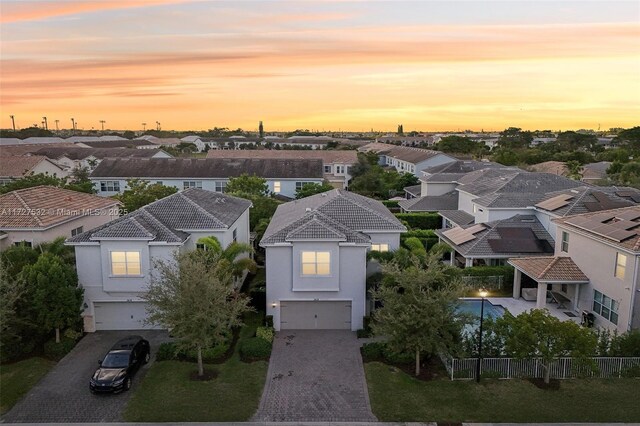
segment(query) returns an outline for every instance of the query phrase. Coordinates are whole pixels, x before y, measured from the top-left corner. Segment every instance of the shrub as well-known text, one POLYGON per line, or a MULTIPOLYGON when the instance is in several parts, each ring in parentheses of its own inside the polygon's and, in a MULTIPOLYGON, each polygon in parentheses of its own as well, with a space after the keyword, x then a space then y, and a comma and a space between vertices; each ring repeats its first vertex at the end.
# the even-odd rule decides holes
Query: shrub
POLYGON ((370 324, 371 320, 371 318, 367 316, 366 315, 363 319, 363 329, 357 330, 357 337, 360 338, 367 338, 372 336, 372 332, 370 324))
MULTIPOLYGON (((167 342, 161 344, 158 350, 156 357, 156 361, 176 360, 192 362, 197 362, 197 350, 194 349, 186 350, 178 348, 175 342, 167 342)), ((202 354, 203 362, 209 364, 218 362, 226 354, 230 347, 230 343, 226 342, 225 343, 211 348, 206 348, 202 350, 202 354)))
POLYGON ((366 362, 383 358, 383 352, 386 344, 379 342, 373 342, 371 343, 363 344, 361 352, 364 360, 366 362))
POLYGON ((398 208, 399 206, 398 201, 396 200, 383 200, 382 203, 384 205, 388 208, 390 209, 393 208, 398 208))
POLYGON ((271 327, 258 327, 256 331, 256 337, 263 339, 269 343, 273 342, 274 336, 274 329, 271 327))
POLYGON ((640 378, 640 365, 637 365, 626 369, 622 371, 621 375, 625 378, 640 378))
POLYGON ((78 341, 64 337, 61 338, 59 343, 56 343, 54 338, 44 343, 44 355, 48 358, 56 361, 61 359, 73 349, 77 342, 78 341))
POLYGON ((177 355, 178 355, 176 346, 174 342, 165 342, 160 345, 157 352, 156 357, 156 361, 161 361, 172 360, 177 359, 177 355))
POLYGON ((267 360, 271 354, 272 344, 261 338, 257 337, 253 337, 242 341, 240 347, 240 354, 241 360, 245 362, 249 362, 257 360, 267 360))
POLYGON ((265 318, 265 326, 273 328, 273 316, 271 315, 266 315, 265 318))
POLYGON ((382 354, 386 362, 390 364, 409 364, 415 362, 415 354, 411 353, 402 353, 391 350, 386 344, 384 347, 382 354))
POLYGON ((503 276, 503 289, 507 289, 512 288, 514 276, 514 268, 511 266, 477 266, 475 267, 469 267, 465 268, 461 271, 462 276, 487 277, 492 276, 503 276))
POLYGON ((633 330, 620 335, 614 335, 611 340, 611 356, 630 357, 635 357, 640 356, 640 330, 633 330))
POLYGON ((436 213, 397 213, 396 216, 399 220, 404 221, 408 224, 411 229, 421 229, 425 230, 432 229, 439 229, 441 226, 442 218, 436 213))
POLYGON ((368 251, 367 254, 367 259, 369 260, 374 259, 380 261, 391 261, 394 257, 394 252, 390 251, 385 252, 375 251, 368 251))

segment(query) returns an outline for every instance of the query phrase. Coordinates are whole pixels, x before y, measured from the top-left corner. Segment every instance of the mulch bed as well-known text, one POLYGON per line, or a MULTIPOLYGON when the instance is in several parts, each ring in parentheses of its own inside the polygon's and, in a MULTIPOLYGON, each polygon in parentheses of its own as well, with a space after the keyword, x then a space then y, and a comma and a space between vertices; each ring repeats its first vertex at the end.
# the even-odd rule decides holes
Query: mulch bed
POLYGON ((527 380, 538 388, 540 389, 547 390, 559 390, 560 388, 560 380, 558 379, 550 379, 550 383, 545 383, 543 378, 529 378, 527 380))
POLYGON ((209 381, 214 379, 218 376, 218 372, 217 370, 209 369, 204 369, 204 372, 203 376, 199 376, 197 370, 191 373, 190 374, 190 380, 195 381, 209 381))

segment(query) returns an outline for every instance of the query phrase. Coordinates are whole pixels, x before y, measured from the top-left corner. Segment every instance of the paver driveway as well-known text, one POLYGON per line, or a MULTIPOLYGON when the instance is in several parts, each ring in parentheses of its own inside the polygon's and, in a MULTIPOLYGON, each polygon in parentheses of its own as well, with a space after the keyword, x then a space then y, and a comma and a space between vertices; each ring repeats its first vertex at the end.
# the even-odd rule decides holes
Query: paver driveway
POLYGON ((253 418, 257 421, 375 421, 376 419, 371 412, 358 341, 354 332, 339 330, 296 330, 279 332, 276 336, 269 366, 267 379, 259 410, 253 418))
POLYGON ((142 367, 136 374, 130 391, 114 395, 94 395, 89 390, 89 379, 98 366, 98 362, 118 339, 130 335, 141 335, 150 341, 153 362, 159 344, 169 339, 166 331, 146 330, 138 331, 102 331, 86 335, 70 353, 66 356, 19 402, 3 417, 4 422, 70 423, 77 422, 106 422, 121 421, 122 412, 130 396, 135 390, 149 367, 150 363, 142 367))

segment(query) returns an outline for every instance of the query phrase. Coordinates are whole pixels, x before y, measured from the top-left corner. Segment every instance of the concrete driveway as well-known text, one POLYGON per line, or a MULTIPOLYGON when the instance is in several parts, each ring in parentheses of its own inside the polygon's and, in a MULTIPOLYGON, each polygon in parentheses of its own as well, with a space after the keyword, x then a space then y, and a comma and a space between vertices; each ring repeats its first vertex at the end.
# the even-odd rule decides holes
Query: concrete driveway
POLYGON ((365 377, 360 352, 360 344, 354 332, 339 330, 297 330, 278 332, 275 338, 264 391, 259 409, 253 421, 280 422, 320 421, 327 422, 358 422, 377 421, 371 411, 365 377))
POLYGON ((36 386, 2 418, 3 422, 56 423, 101 422, 122 421, 122 414, 127 402, 148 370, 160 343, 169 340, 167 332, 155 330, 140 330, 136 331, 102 331, 86 335, 67 356, 62 359, 36 386), (141 335, 150 341, 152 358, 150 363, 142 367, 133 378, 132 390, 115 395, 94 395, 89 390, 89 380, 98 365, 98 360, 102 359, 106 353, 116 341, 128 335, 141 335))

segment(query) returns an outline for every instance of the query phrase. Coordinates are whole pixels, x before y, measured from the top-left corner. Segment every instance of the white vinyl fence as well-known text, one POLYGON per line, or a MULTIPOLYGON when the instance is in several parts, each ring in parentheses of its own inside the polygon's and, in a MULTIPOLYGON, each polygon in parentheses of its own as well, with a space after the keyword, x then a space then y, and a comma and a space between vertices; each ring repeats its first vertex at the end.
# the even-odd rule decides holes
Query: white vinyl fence
MULTIPOLYGON (((551 378, 563 379, 583 377, 602 378, 618 378, 626 376, 633 369, 640 369, 640 357, 597 357, 580 360, 569 357, 561 357, 551 363, 551 378)), ((507 379, 514 378, 544 378, 544 367, 542 362, 538 359, 492 358, 482 358, 481 363, 481 376, 495 378, 507 379)), ((477 358, 468 358, 458 359, 445 355, 441 358, 452 380, 470 380, 476 378, 477 358)))

